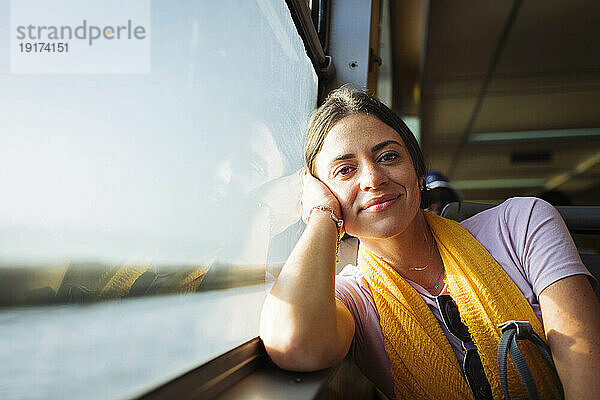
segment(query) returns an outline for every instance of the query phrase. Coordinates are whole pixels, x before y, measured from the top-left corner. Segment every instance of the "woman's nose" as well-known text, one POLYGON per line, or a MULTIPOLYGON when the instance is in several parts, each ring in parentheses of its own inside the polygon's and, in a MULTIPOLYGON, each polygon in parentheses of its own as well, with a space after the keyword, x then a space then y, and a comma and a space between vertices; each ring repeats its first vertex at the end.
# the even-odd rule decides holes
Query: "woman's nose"
POLYGON ((383 171, 375 164, 368 164, 363 167, 361 173, 360 182, 361 190, 365 190, 376 189, 387 182, 387 177, 383 171))

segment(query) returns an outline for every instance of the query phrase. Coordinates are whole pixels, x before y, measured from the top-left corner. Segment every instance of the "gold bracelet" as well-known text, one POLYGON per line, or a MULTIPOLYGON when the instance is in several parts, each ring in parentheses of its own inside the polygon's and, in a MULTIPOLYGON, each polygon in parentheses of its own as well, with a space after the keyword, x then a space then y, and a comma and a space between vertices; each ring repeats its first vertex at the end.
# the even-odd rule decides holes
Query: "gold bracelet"
POLYGON ((309 222, 312 211, 316 209, 326 212, 326 211, 330 212, 330 218, 336 225, 337 232, 336 249, 336 262, 340 261, 339 260, 339 250, 341 239, 341 229, 343 225, 343 219, 338 218, 333 209, 330 207, 322 205, 312 207, 310 211, 307 219, 307 223, 309 222))

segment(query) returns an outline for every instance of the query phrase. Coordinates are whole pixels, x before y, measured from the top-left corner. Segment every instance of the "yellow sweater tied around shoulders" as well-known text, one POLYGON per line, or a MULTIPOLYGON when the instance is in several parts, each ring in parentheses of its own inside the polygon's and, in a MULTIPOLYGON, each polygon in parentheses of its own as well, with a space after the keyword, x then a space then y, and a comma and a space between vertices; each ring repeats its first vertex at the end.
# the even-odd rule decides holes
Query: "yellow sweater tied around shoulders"
MULTIPOLYGON (((462 374, 461 368, 454 353, 437 320, 425 302, 414 288, 399 275, 389 264, 361 246, 358 255, 358 263, 371 289, 380 320, 386 352, 389 357, 396 399, 473 399, 472 394, 462 374)), ((539 337, 545 338, 542 325, 534 313, 532 308, 515 284, 484 247, 464 228, 456 222, 424 211, 427 221, 435 239, 446 271, 446 280, 450 294, 458 306, 462 321, 466 324, 477 347, 495 399, 503 398, 497 363, 497 351, 500 338, 500 330, 497 325, 509 320, 528 320, 539 337)), ((530 342, 523 342, 521 346, 536 383, 538 394, 545 399, 562 399, 562 388, 557 377, 530 342)), ((507 378, 511 397, 527 397, 526 391, 513 364, 509 360, 507 378)))

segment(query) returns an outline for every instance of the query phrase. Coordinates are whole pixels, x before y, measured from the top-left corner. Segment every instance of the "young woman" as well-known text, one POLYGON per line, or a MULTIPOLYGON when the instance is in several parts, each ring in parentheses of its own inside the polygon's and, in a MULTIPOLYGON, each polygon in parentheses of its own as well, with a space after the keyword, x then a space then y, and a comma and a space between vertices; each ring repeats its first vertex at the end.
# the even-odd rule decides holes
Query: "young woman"
MULTIPOLYGON (((600 398, 600 307, 591 286, 596 283, 582 263, 563 222, 553 207, 535 198, 513 198, 460 224, 422 211, 421 205, 425 164, 417 142, 403 122, 388 107, 363 93, 344 88, 332 93, 311 119, 305 145, 306 165, 302 203, 306 229, 266 300, 261 319, 261 335, 270 356, 281 368, 302 371, 316 370, 336 364, 349 352, 361 369, 389 398, 503 398, 497 367, 497 350, 500 332, 496 325, 509 320, 528 320, 551 347, 560 382, 532 347, 524 351, 542 398, 560 398, 564 395, 567 399, 600 398), (336 250, 343 230, 360 239, 358 266, 347 266, 341 274, 335 277, 336 250)), ((512 394, 525 395, 517 373, 509 368, 508 379, 512 394)))

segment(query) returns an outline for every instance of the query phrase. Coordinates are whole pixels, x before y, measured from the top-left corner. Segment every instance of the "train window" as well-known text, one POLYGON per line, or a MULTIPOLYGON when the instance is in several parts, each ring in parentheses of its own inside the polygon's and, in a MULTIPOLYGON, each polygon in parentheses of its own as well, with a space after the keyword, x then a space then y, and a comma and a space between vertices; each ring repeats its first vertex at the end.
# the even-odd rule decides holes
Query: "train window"
MULTIPOLYGON (((151 48, 150 70, 143 73, 19 73, 11 70, 8 59, 0 63, 0 276, 0 398, 72 397, 121 398, 139 394, 257 335, 259 314, 268 276, 276 275, 301 232, 298 206, 303 130, 316 103, 318 79, 285 3, 275 0, 244 2, 230 0, 216 2, 152 1, 147 30, 151 48), (184 293, 188 296, 157 296, 184 293)), ((11 29, 9 1, 0 3, 1 25, 11 29)), ((8 54, 9 42, 1 41, 0 52, 8 54)))

